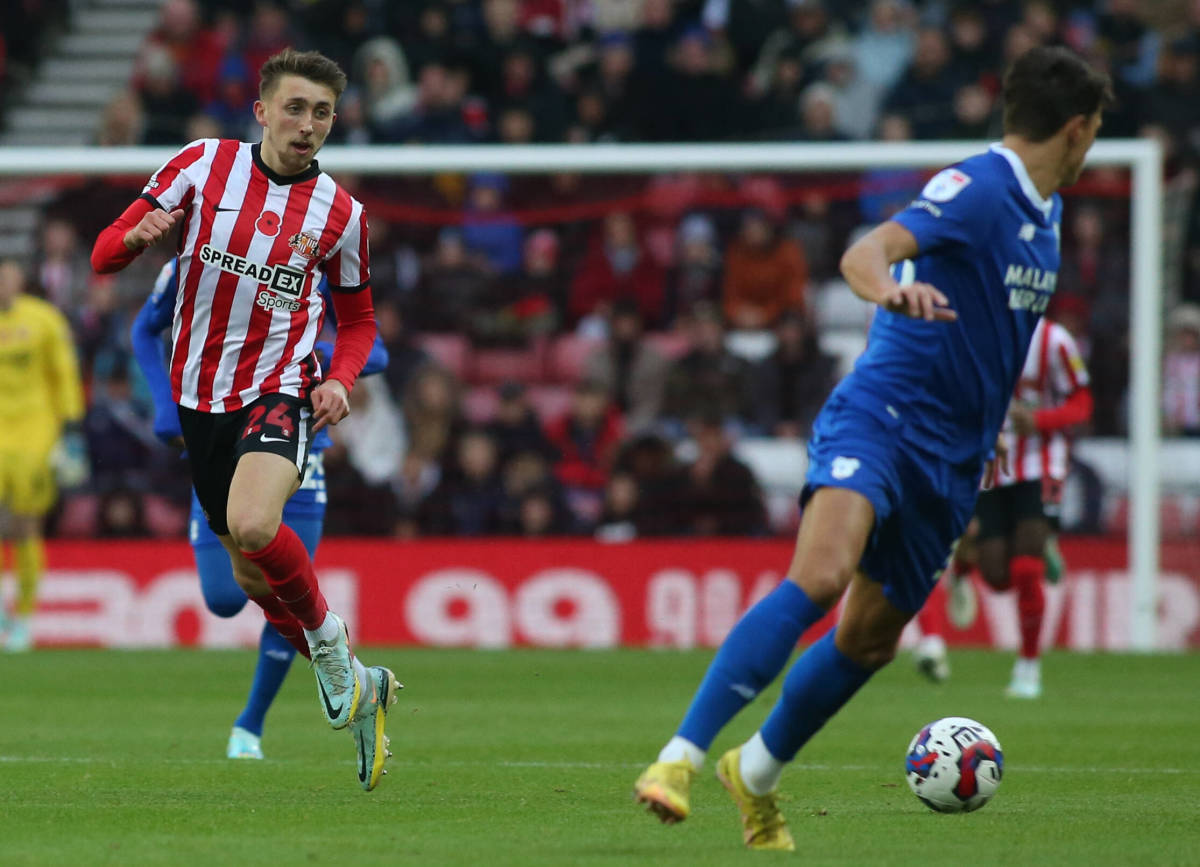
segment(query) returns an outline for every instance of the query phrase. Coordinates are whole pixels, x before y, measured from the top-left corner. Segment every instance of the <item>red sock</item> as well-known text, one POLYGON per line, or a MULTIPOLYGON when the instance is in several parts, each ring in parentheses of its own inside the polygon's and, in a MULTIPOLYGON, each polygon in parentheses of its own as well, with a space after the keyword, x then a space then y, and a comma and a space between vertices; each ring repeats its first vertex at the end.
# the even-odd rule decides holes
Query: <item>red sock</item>
POLYGON ((265 596, 249 596, 250 600, 256 604, 263 610, 266 620, 301 654, 307 658, 311 658, 310 650, 300 622, 296 619, 278 597, 270 594, 265 596))
POLYGON ((1028 659, 1036 659, 1039 655, 1039 639, 1045 606, 1045 599, 1043 585, 1045 574, 1045 566, 1042 557, 1024 555, 1011 558, 1009 565, 1010 578, 1017 595, 1017 604, 1022 642, 1021 657, 1028 659))
POLYGON ((921 632, 923 636, 934 635, 941 635, 941 630, 940 625, 930 610, 930 606, 926 604, 917 613, 916 618, 921 632))
POLYGON ((286 524, 281 524, 274 538, 266 547, 254 552, 244 551, 245 556, 258 566, 263 573, 274 594, 305 629, 315 630, 322 624, 328 611, 326 602, 319 589, 310 557, 300 538, 286 524))

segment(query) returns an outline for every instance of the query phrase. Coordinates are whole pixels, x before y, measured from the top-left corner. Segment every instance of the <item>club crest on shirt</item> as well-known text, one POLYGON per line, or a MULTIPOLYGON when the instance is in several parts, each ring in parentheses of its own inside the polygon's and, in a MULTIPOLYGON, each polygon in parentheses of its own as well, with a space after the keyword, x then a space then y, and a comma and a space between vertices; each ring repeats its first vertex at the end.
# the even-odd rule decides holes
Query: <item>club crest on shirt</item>
POLYGON ((958 195, 971 181, 971 177, 958 169, 948 168, 935 175, 926 185, 922 191, 921 196, 929 201, 938 202, 946 202, 958 195))
POLYGON ((320 241, 309 232, 303 231, 292 235, 288 242, 288 246, 305 258, 311 260, 318 258, 320 241))

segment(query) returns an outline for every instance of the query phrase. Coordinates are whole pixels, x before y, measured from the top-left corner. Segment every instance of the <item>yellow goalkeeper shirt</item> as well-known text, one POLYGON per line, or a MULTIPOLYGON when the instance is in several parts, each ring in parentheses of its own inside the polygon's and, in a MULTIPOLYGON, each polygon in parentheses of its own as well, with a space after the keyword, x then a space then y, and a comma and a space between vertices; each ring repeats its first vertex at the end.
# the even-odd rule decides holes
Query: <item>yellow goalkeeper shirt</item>
POLYGON ((64 316, 52 305, 42 300, 20 294, 9 309, 0 311, 0 448, 10 451, 48 452, 60 436, 63 423, 82 419, 84 411, 84 400, 77 361, 70 329, 64 316))

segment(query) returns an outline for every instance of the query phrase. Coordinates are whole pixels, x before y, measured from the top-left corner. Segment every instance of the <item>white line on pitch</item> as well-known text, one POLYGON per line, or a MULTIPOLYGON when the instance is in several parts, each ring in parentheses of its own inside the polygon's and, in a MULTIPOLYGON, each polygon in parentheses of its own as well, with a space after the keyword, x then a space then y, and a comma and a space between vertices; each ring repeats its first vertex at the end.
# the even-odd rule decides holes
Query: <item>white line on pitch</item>
MULTIPOLYGON (((644 763, 622 762, 563 762, 541 761, 416 761, 396 759, 388 767, 493 767, 568 770, 598 770, 635 769, 643 767, 644 763)), ((1024 766, 1010 764, 1005 767, 1008 772, 1021 772, 1067 774, 1077 773, 1084 774, 1180 775, 1200 773, 1200 768, 1178 768, 1112 767, 1024 766)), ((0 763, 21 764, 105 764, 115 766, 128 763, 127 757, 63 757, 0 755, 0 763)), ((854 772, 887 770, 883 765, 841 765, 802 763, 792 766, 799 770, 854 772)), ((215 758, 162 758, 144 761, 151 764, 186 765, 247 765, 247 763, 215 758)), ((266 765, 300 763, 297 759, 268 759, 266 765)))

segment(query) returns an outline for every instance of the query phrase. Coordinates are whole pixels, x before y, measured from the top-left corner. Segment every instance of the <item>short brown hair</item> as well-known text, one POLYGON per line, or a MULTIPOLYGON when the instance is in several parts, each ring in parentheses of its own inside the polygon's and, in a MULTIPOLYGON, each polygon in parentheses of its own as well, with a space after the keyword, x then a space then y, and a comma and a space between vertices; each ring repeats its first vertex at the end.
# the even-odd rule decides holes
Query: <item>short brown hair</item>
POLYGON ((274 91, 283 77, 287 75, 295 75, 327 87, 334 92, 335 101, 340 98, 347 85, 347 77, 337 63, 319 52, 311 51, 300 52, 288 47, 277 53, 264 62, 260 70, 259 95, 264 99, 274 91))
POLYGON ((1112 85, 1108 75, 1094 68, 1073 51, 1062 47, 1037 46, 1029 50, 1016 59, 1004 77, 1004 132, 1021 136, 1033 142, 1041 142, 1050 138, 1075 116, 1090 116, 1097 111, 1112 105, 1114 99, 1112 85))

